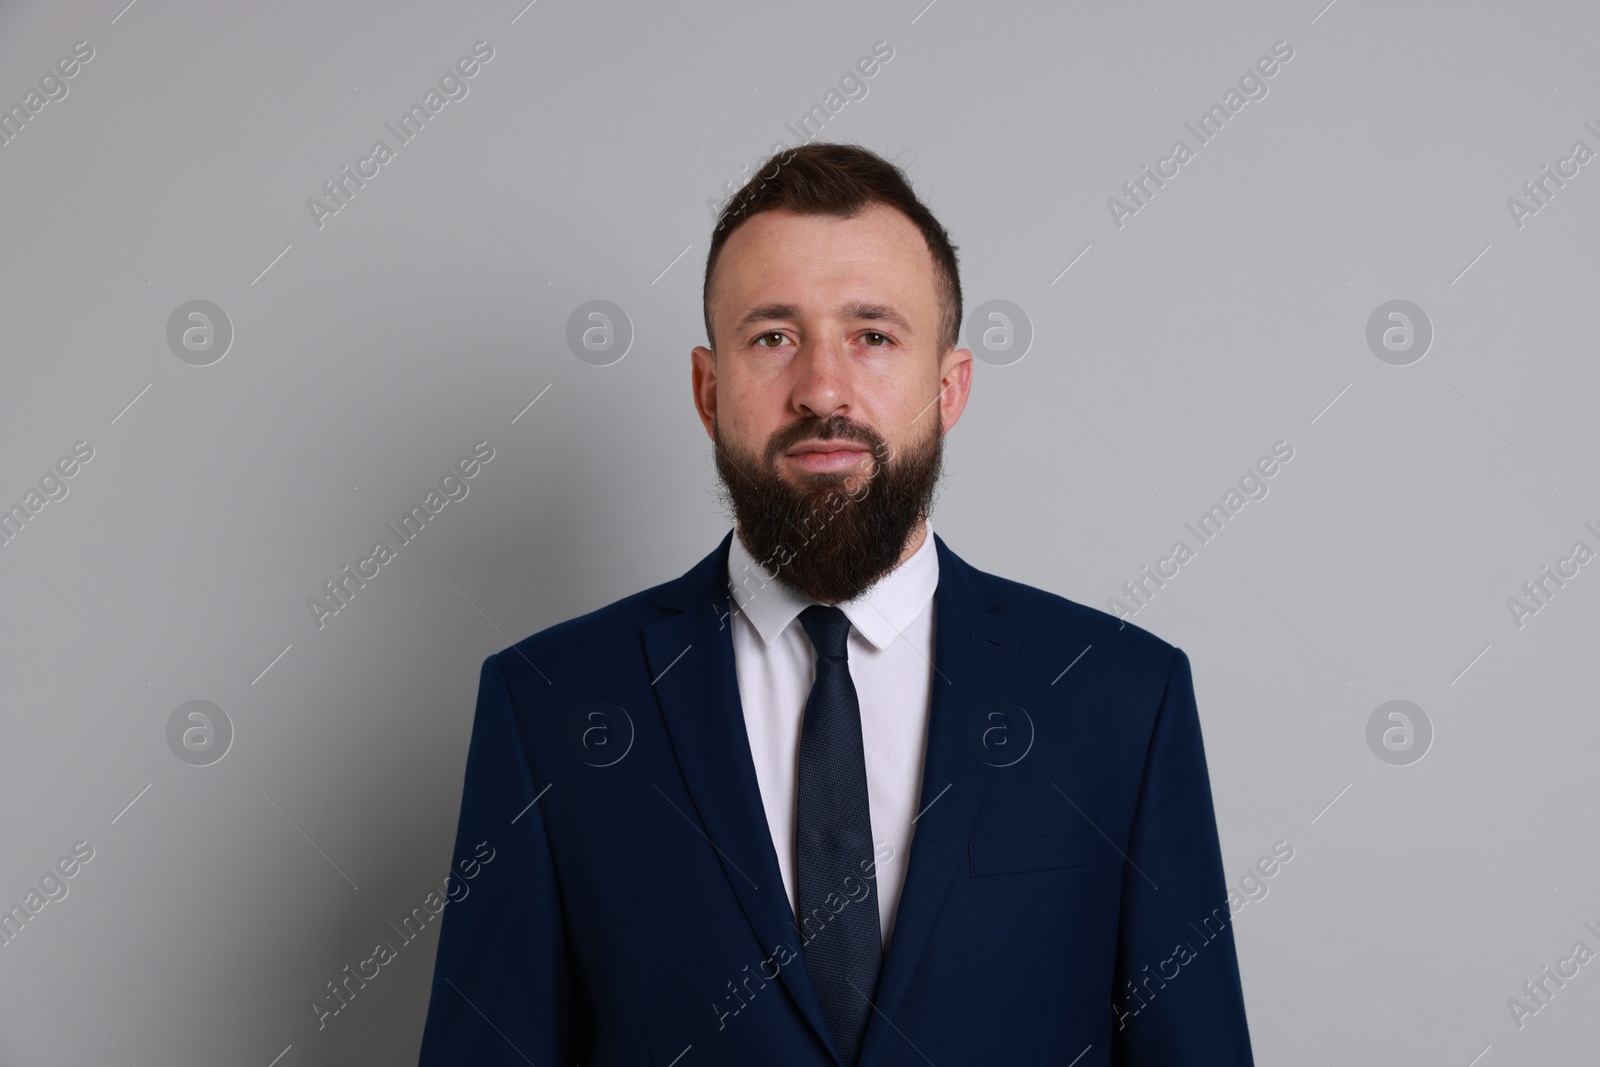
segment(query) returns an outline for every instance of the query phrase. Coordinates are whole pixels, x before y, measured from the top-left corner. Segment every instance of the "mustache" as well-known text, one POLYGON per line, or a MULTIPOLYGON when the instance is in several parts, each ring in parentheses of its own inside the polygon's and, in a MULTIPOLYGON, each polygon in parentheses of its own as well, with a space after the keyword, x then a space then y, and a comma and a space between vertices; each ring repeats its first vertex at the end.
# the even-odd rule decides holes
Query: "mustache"
POLYGON ((777 457, 800 444, 816 442, 853 441, 867 446, 881 462, 887 449, 887 442, 869 427, 854 422, 843 416, 831 416, 826 418, 813 417, 801 420, 775 433, 768 445, 766 459, 769 465, 775 462, 777 457))

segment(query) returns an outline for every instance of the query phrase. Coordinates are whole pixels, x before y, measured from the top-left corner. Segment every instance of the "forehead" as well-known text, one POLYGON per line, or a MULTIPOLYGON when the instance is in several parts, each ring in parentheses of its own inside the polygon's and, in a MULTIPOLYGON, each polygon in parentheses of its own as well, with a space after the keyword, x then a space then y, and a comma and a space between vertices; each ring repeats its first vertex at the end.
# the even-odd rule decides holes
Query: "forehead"
POLYGON ((712 292, 717 318, 741 313, 746 305, 777 300, 791 302, 849 297, 896 302, 909 314, 930 314, 936 303, 936 272, 925 241, 913 222, 899 210, 884 204, 870 203, 849 219, 828 215, 804 215, 785 210, 768 210, 750 217, 729 236, 716 265, 712 292))

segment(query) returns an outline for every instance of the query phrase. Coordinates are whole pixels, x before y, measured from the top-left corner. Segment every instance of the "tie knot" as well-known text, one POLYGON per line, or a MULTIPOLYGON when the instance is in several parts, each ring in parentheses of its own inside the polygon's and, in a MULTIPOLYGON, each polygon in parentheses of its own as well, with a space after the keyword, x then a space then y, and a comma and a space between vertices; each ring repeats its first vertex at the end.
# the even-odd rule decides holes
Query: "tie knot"
POLYGON ((808 635, 819 658, 827 657, 847 659, 847 641, 851 624, 844 612, 836 606, 814 604, 801 611, 799 618, 808 635))

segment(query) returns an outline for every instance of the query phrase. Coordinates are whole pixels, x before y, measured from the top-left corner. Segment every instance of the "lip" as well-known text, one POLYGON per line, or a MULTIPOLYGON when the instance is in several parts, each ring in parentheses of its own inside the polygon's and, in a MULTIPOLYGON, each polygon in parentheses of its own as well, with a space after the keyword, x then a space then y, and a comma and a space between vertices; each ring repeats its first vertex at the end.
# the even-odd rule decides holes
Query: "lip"
POLYGON ((815 441, 803 443, 785 454, 790 463, 799 469, 816 475, 842 474, 859 469, 865 457, 870 456, 870 450, 857 442, 835 440, 831 441, 815 441))
POLYGON ((838 452, 852 452, 863 453, 868 450, 858 443, 848 442, 813 442, 799 445, 785 454, 792 456, 797 456, 809 454, 826 454, 838 452))

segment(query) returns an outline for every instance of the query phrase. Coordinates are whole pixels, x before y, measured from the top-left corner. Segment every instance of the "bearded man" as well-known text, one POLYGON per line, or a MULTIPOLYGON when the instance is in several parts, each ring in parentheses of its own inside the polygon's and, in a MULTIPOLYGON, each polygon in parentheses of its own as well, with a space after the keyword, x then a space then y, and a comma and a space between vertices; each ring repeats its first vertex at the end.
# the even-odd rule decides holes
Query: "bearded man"
POLYGON ((859 146, 812 143, 773 156, 721 212, 707 259, 702 300, 708 343, 691 351, 691 385, 735 527, 683 576, 538 633, 484 660, 457 835, 458 856, 488 843, 497 859, 444 914, 421 1064, 519 1065, 1094 1065, 1247 1067, 1253 1063, 1190 664, 1183 650, 1113 616, 966 564, 930 528, 943 444, 971 394, 972 353, 958 347, 962 297, 954 245, 897 167, 859 146))

